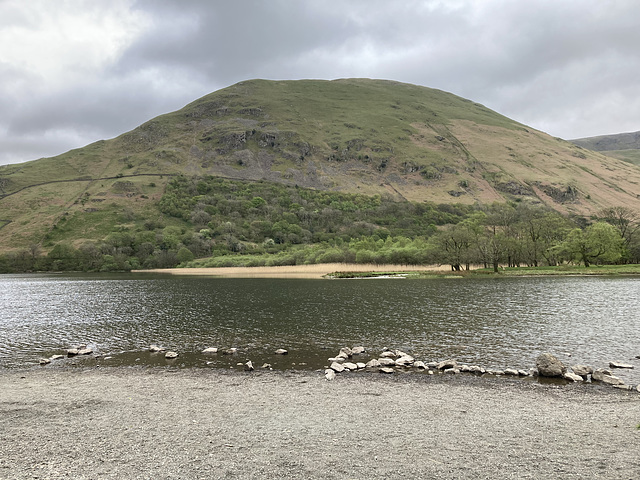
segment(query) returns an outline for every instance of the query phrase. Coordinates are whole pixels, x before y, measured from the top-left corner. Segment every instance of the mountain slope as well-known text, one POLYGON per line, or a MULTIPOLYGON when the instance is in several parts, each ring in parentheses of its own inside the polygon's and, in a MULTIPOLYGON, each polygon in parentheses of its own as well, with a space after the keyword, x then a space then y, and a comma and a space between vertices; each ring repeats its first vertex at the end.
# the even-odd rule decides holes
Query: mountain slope
POLYGON ((640 168, 586 149, 524 126, 471 101, 437 90, 389 81, 357 79, 329 81, 246 81, 207 95, 176 111, 153 119, 114 139, 94 143, 56 157, 0 168, 0 242, 6 249, 37 243, 68 217, 80 223, 78 238, 99 238, 118 224, 126 225, 133 218, 152 218, 159 215, 156 205, 169 178, 174 175, 209 175, 248 180, 263 180, 317 189, 367 194, 388 194, 397 199, 471 204, 510 200, 545 204, 565 213, 589 214, 609 205, 626 205, 640 210, 640 168))
POLYGON ((583 138, 571 140, 571 142, 584 148, 602 153, 608 156, 612 157, 638 165, 640 165, 640 132, 626 133, 583 138))

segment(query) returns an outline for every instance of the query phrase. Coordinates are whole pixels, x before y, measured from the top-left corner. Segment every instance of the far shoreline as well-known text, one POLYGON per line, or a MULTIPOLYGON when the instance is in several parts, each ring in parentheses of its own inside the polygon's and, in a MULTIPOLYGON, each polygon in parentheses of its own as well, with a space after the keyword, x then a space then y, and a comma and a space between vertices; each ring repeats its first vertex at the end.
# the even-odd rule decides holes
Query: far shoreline
POLYGON ((183 276, 205 276, 235 278, 307 278, 311 279, 332 278, 348 279, 353 278, 435 278, 489 277, 500 276, 519 277, 544 276, 640 276, 640 265, 594 265, 587 267, 576 265, 565 265, 550 267, 501 267, 497 273, 478 265, 471 266, 470 270, 453 271, 449 264, 437 265, 362 264, 346 263, 326 263, 320 264, 271 266, 239 267, 205 267, 132 270, 132 273, 147 273, 183 276))

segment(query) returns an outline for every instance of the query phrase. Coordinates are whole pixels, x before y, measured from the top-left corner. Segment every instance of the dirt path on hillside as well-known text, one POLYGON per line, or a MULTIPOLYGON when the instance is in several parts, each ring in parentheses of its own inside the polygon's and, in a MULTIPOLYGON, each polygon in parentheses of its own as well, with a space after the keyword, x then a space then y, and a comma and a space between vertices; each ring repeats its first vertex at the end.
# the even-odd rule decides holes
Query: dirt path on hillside
POLYGON ((473 377, 347 374, 327 383, 322 373, 230 372, 219 370, 115 369, 52 369, 0 370, 0 478, 5 479, 104 479, 289 478, 314 479, 481 478, 600 478, 623 479, 640 478, 640 394, 590 385, 557 386, 503 379, 486 380, 473 377))

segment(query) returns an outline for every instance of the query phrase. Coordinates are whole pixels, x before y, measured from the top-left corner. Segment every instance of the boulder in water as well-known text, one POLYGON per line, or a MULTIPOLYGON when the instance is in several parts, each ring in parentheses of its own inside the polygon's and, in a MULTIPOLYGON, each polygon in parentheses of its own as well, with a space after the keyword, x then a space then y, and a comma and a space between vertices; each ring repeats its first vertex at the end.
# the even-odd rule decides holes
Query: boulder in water
POLYGON ((558 358, 553 355, 546 352, 539 355, 536 361, 536 367, 538 370, 540 376, 551 377, 562 377, 567 370, 567 368, 558 358))

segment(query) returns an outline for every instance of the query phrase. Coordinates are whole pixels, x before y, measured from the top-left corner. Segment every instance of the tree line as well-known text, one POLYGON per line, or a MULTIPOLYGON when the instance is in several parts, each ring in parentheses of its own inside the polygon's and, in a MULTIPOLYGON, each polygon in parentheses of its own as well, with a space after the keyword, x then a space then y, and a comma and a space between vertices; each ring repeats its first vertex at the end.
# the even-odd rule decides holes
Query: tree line
POLYGON ((178 266, 278 265, 335 262, 415 264, 449 264, 453 270, 464 270, 477 263, 497 270, 500 265, 513 266, 556 265, 567 262, 585 264, 636 263, 640 262, 640 244, 637 213, 626 207, 612 207, 591 218, 568 217, 546 207, 515 202, 478 206, 447 204, 399 202, 389 196, 348 194, 315 190, 264 182, 246 182, 210 177, 176 177, 170 181, 158 205, 159 217, 136 219, 130 227, 120 225, 101 240, 80 243, 58 242, 46 255, 38 245, 0 256, 0 272, 53 271, 118 271, 142 268, 164 268, 178 266))

